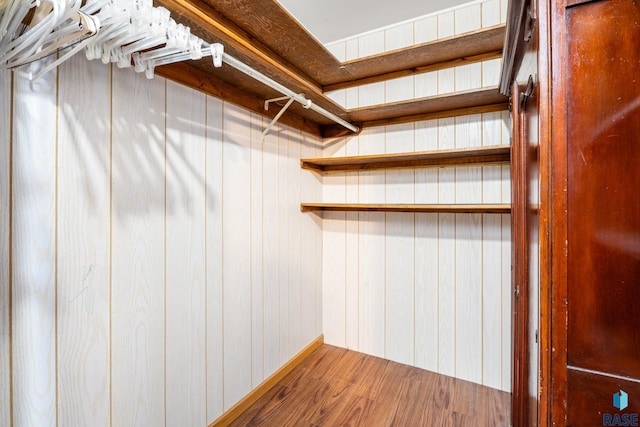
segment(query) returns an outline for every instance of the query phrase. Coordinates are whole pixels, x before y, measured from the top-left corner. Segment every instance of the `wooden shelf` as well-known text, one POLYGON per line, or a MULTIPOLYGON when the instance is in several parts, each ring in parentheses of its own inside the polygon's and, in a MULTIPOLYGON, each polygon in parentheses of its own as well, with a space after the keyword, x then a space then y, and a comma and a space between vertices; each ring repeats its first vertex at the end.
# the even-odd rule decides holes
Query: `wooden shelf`
MULTIPOLYGON (((426 97, 363 107, 348 110, 343 118, 348 121, 359 125, 363 128, 437 119, 509 110, 508 98, 500 93, 497 87, 489 87, 426 97)), ((323 137, 330 137, 342 134, 344 129, 337 125, 328 125, 323 127, 323 137)))
MULTIPOLYGON (((316 104, 349 122, 367 127, 507 109, 507 97, 478 100, 475 92, 461 95, 466 101, 455 96, 434 97, 347 111, 324 93, 328 90, 355 86, 500 57, 505 35, 505 25, 500 25, 350 61, 340 62, 284 9, 278 3, 271 0, 246 0, 219 2, 208 0, 157 0, 154 4, 168 8, 176 21, 189 26, 193 34, 208 41, 217 41, 224 44, 226 52, 297 93, 303 93, 316 104)), ((264 111, 264 100, 279 96, 276 91, 226 66, 214 68, 210 57, 195 61, 158 67, 157 74, 233 103, 271 119, 277 110, 264 111)), ((297 129, 325 138, 348 135, 352 133, 312 110, 295 103, 283 114, 282 122, 297 129)))
POLYGON ((485 164, 510 162, 511 145, 494 146, 460 149, 388 154, 379 155, 324 158, 315 158, 301 159, 301 168, 321 172, 333 172, 386 169, 395 168, 406 168, 440 166, 448 166, 470 164, 485 164))
POLYGON ((432 41, 345 62, 340 65, 340 74, 330 68, 319 76, 318 80, 323 83, 325 91, 330 91, 383 81, 422 73, 501 57, 505 36, 505 24, 495 26, 432 41))
POLYGON ((491 87, 451 93, 396 102, 351 109, 346 112, 350 121, 363 124, 363 127, 376 126, 413 121, 425 120, 496 111, 508 110, 508 98, 500 93, 497 87, 491 87))
POLYGON ((301 212, 322 211, 336 211, 351 212, 355 211, 384 212, 403 212, 426 213, 478 213, 507 214, 511 212, 511 208, 510 204, 345 204, 323 203, 301 203, 301 212))

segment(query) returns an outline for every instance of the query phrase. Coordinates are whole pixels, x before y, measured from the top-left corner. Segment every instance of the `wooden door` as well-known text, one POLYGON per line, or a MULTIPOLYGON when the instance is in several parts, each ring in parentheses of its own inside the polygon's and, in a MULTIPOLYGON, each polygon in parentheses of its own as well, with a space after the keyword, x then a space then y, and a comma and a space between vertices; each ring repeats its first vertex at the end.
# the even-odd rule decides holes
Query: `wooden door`
POLYGON ((567 411, 567 424, 572 426, 637 425, 637 415, 640 410, 640 3, 633 0, 609 0, 576 3, 565 10, 566 39, 567 189, 567 411), (614 397, 617 393, 619 405, 614 405, 614 397))

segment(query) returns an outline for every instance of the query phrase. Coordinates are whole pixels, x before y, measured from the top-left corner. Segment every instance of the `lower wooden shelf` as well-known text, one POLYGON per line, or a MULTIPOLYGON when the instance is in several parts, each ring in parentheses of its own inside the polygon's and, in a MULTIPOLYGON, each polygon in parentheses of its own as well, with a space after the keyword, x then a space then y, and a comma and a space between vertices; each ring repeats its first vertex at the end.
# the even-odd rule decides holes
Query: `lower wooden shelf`
POLYGON ((509 163, 510 159, 511 145, 498 145, 496 146, 489 146, 458 149, 375 155, 342 157, 312 158, 301 159, 301 168, 321 172, 319 173, 387 169, 392 168, 436 167, 476 164, 509 163))
POLYGON ((301 203, 301 212, 320 211, 366 211, 389 212, 407 212, 430 213, 482 213, 507 214, 511 212, 511 204, 346 204, 324 203, 301 203))

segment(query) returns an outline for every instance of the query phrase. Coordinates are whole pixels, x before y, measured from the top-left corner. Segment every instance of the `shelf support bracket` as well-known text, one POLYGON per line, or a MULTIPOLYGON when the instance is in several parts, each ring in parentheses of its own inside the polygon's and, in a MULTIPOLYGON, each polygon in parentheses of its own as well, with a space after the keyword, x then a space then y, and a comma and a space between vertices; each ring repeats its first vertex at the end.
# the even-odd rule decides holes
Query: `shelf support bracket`
POLYGON ((293 102, 294 98, 286 96, 282 97, 265 100, 264 108, 268 112, 269 104, 273 102, 284 101, 282 100, 288 99, 287 103, 283 106, 280 110, 268 125, 262 132, 262 142, 264 143, 265 138, 267 134, 293 102))
POLYGON ((282 97, 267 99, 264 103, 264 107, 265 111, 268 111, 269 110, 269 106, 271 103, 278 102, 286 100, 293 99, 289 96, 282 96, 282 97))

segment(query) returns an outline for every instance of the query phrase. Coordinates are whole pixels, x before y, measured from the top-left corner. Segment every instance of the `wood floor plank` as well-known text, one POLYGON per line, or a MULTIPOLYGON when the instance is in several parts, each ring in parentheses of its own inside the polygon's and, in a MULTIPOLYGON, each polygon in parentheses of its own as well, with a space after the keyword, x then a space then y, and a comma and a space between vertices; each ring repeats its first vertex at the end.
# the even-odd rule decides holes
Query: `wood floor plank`
POLYGON ((357 352, 348 352, 341 361, 346 361, 351 359, 352 363, 339 371, 344 373, 341 378, 353 384, 358 386, 358 391, 361 396, 372 400, 376 400, 384 386, 383 381, 389 361, 384 359, 379 358, 357 352), (356 356, 349 357, 352 354, 356 356))
POLYGON ((284 425, 292 415, 292 408, 298 407, 300 402, 308 401, 308 395, 312 393, 310 391, 314 384, 313 378, 303 377, 299 388, 281 385, 277 385, 269 392, 270 398, 263 403, 260 400, 230 425, 233 426, 258 425, 284 425))
POLYGON ((345 409, 349 402, 357 397, 357 393, 354 385, 342 380, 336 379, 336 380, 324 383, 323 387, 314 396, 314 400, 313 405, 309 405, 300 413, 304 418, 316 425, 331 425, 330 420, 340 415, 345 409))
MULTIPOLYGON (((319 424, 317 421, 312 425, 335 426, 369 426, 374 425, 372 414, 372 409, 374 408, 375 402, 370 399, 365 398, 356 394, 353 398, 348 399, 346 398, 333 410, 329 413, 325 414, 325 418, 319 424)), ((349 392, 353 392, 353 385, 352 387, 349 392)))
POLYGON ((281 413, 286 413, 293 406, 298 405, 300 400, 305 401, 309 399, 308 395, 313 392, 314 387, 317 383, 316 379, 309 375, 307 368, 300 364, 248 409, 237 419, 230 425, 265 425, 275 413, 277 417, 282 418, 281 413))
POLYGON ((510 394, 499 390, 376 357, 324 344, 313 353, 231 424, 231 426, 388 426, 470 426, 479 427, 508 426, 510 417, 510 394))
POLYGON ((411 426, 426 425, 421 423, 424 417, 426 418, 429 407, 425 404, 416 404, 416 401, 421 402, 430 402, 433 398, 433 385, 435 381, 428 383, 410 378, 402 379, 399 400, 399 404, 391 424, 401 426, 411 426))
POLYGON ((311 359, 316 353, 318 353, 317 358, 312 359, 307 363, 306 359, 304 364, 310 375, 316 378, 331 377, 340 366, 340 361, 344 355, 348 352, 346 349, 327 345, 323 345, 310 356, 311 359))

